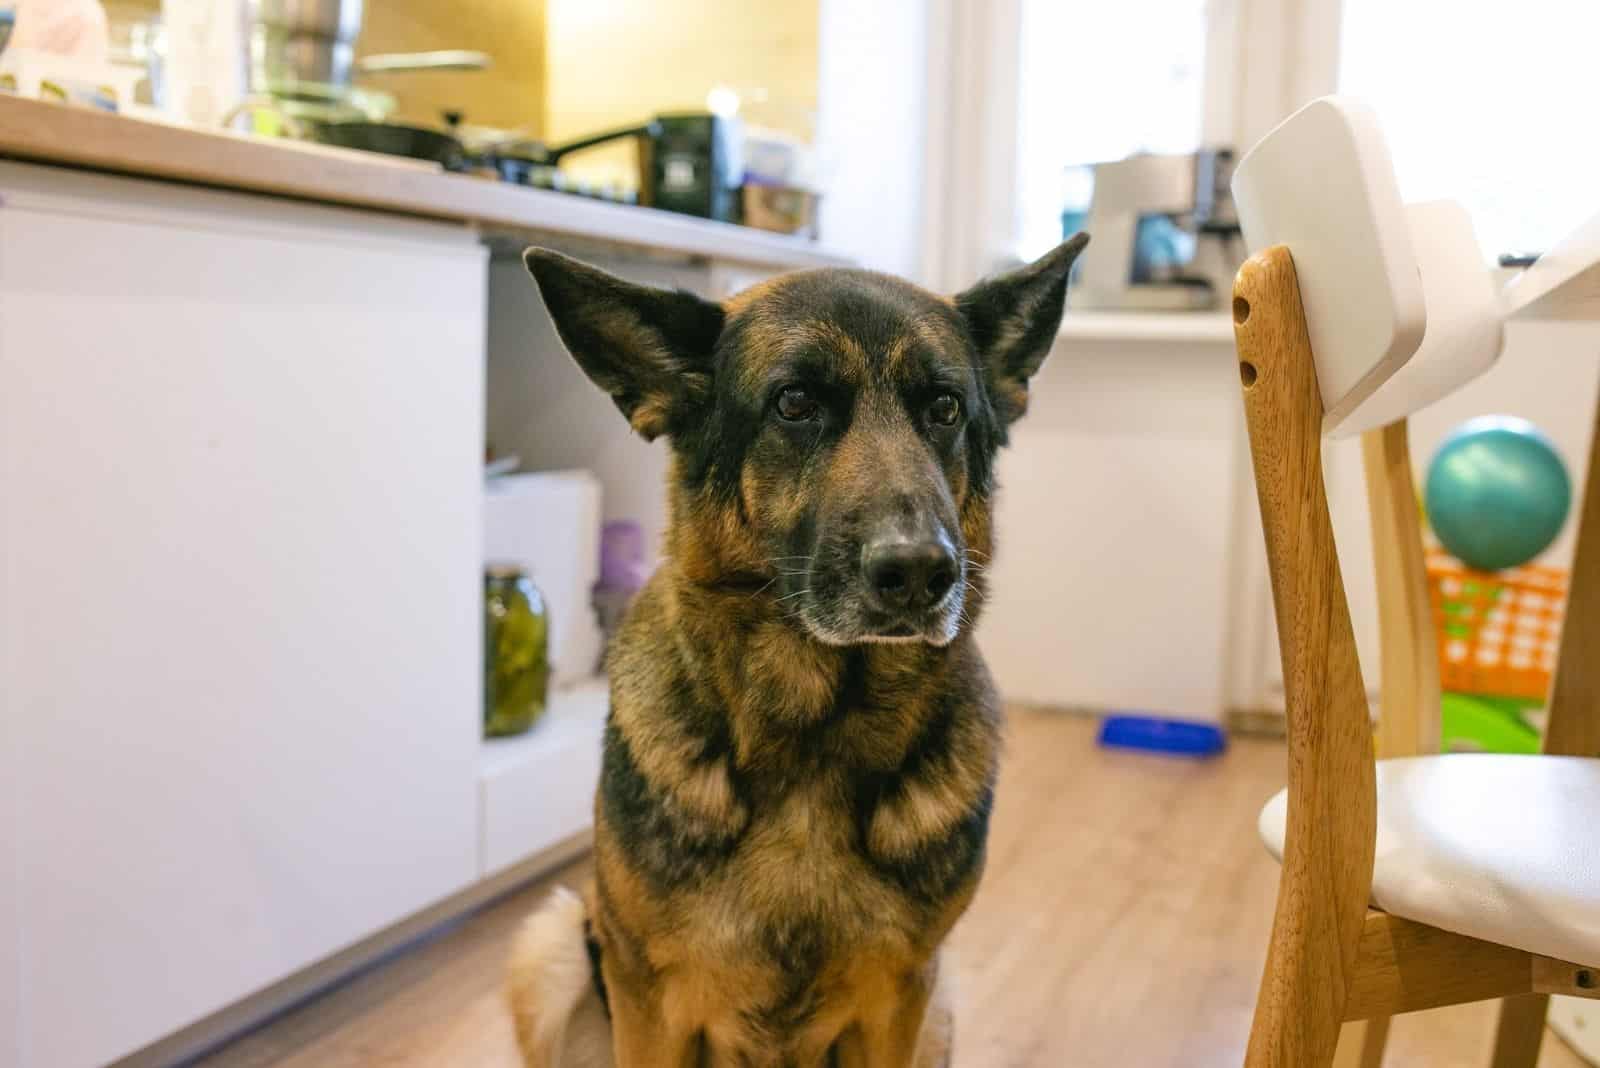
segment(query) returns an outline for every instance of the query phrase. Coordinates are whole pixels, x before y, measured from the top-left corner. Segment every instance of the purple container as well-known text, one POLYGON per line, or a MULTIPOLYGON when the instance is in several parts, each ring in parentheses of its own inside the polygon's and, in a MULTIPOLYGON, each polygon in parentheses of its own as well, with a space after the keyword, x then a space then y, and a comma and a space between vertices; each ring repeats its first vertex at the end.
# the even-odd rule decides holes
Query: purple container
POLYGON ((629 520, 617 520, 604 523, 601 532, 601 555, 598 588, 632 593, 641 588, 648 577, 648 569, 645 562, 644 532, 637 522, 629 520))

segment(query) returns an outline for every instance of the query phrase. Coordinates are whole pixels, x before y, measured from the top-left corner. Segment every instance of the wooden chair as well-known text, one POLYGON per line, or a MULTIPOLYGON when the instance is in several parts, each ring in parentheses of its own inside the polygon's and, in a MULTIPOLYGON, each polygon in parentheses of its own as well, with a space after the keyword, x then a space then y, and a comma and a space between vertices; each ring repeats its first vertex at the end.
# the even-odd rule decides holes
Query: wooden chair
POLYGON ((1288 715, 1288 786, 1261 814, 1262 835, 1284 862, 1276 915, 1246 1060, 1249 1068, 1324 1068, 1336 1064, 1377 1066, 1390 1015, 1478 1000, 1504 998, 1494 1068, 1533 1068, 1549 993, 1600 997, 1600 437, 1591 457, 1570 597, 1551 700, 1545 756, 1437 755, 1439 686, 1404 419, 1366 434, 1364 446, 1380 594, 1382 673, 1380 743, 1386 759, 1375 761, 1373 734, 1332 533, 1321 463, 1325 405, 1290 249, 1276 245, 1254 256, 1237 275, 1233 304, 1240 373, 1281 645, 1288 715))

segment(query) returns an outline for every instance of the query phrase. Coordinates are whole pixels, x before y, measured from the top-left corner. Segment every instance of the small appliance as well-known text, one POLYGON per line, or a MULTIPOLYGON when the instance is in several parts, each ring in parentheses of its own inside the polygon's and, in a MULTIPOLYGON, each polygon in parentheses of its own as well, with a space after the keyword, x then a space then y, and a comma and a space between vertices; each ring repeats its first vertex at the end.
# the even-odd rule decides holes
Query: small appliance
POLYGON ((640 202, 669 211, 729 222, 739 221, 744 166, 739 119, 699 112, 661 114, 654 119, 640 202))
POLYGON ((1068 216, 1094 239, 1079 261, 1069 299, 1072 307, 1091 309, 1196 311, 1217 308, 1243 258, 1239 229, 1229 189, 1234 155, 1230 149, 1208 149, 1179 155, 1138 154, 1119 161, 1091 165, 1092 191, 1087 214, 1068 216))

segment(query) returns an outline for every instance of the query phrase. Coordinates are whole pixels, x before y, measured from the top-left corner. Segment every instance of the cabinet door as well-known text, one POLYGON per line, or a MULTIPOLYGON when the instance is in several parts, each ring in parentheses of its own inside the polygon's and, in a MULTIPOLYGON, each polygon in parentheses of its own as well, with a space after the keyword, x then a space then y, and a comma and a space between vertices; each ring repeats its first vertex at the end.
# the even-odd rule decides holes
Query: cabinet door
POLYGON ((481 578, 479 572, 485 274, 482 250, 465 230, 228 194, 0 164, 0 593, 4 681, 16 766, 20 1005, 25 1068, 79 1068, 120 1057, 464 887, 475 877, 481 578))

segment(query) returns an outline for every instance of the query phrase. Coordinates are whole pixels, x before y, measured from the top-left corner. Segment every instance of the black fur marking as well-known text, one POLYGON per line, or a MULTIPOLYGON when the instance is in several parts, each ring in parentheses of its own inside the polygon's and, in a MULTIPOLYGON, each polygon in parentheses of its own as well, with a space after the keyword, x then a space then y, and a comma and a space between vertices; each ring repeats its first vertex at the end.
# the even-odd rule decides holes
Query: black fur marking
MULTIPOLYGON (((793 274, 769 298, 772 313, 799 322, 826 322, 870 353, 881 353, 906 340, 915 322, 932 320, 941 323, 952 342, 950 350, 936 352, 919 342, 923 365, 908 369, 907 387, 938 379, 983 381, 984 369, 966 344, 967 328, 954 310, 904 282, 858 270, 829 270, 793 274)), ((674 439, 685 461, 680 469, 686 489, 709 488, 717 500, 737 500, 739 480, 745 458, 767 424, 769 393, 782 382, 742 383, 732 371, 746 356, 751 319, 737 316, 727 322, 717 341, 712 377, 716 398, 711 415, 700 431, 674 439)), ((834 397, 836 408, 851 390, 866 384, 835 382, 837 362, 826 352, 803 348, 791 352, 762 354, 777 367, 834 397)), ((813 430, 825 443, 836 439, 848 425, 849 410, 840 409, 826 425, 813 430)), ((974 404, 968 391, 969 411, 981 418, 988 416, 988 403, 974 404)))
POLYGON ((581 262, 545 249, 529 249, 524 256, 525 265, 534 277, 564 345, 590 377, 607 393, 624 416, 631 419, 636 409, 650 397, 668 398, 666 433, 676 436, 704 418, 703 403, 708 400, 711 359, 726 318, 721 307, 687 292, 630 284, 581 262), (641 347, 619 342, 618 337, 631 337, 635 331, 653 340, 641 347))
POLYGON ((949 756, 952 743, 951 735, 959 711, 972 702, 972 695, 964 692, 952 692, 944 695, 931 716, 909 746, 896 775, 896 785, 921 776, 932 760, 949 756))
POLYGON ((1059 328, 1072 264, 1089 239, 1081 232, 1031 264, 981 282, 954 298, 986 370, 992 397, 1005 424, 1021 416, 1022 410, 1011 397, 1015 390, 1026 392, 1028 379, 1036 373, 1050 351, 1059 328), (1025 327, 1017 337, 1011 337, 1019 325, 1025 327))
POLYGON ((878 871, 914 900, 927 906, 938 907, 981 870, 993 800, 993 782, 986 784, 974 804, 946 836, 930 840, 906 858, 888 859, 868 854, 868 859, 878 871))
POLYGON ((696 432, 676 438, 673 444, 684 461, 680 468, 682 483, 689 489, 709 488, 720 503, 739 502, 739 481, 744 457, 762 429, 766 415, 765 398, 740 396, 734 389, 731 373, 736 357, 744 348, 749 322, 735 318, 722 332, 713 357, 713 385, 717 398, 709 417, 696 432))
POLYGON ((855 792, 855 819, 860 848, 874 868, 914 900, 930 906, 943 902, 977 871, 982 863, 993 794, 992 774, 972 806, 944 837, 930 839, 906 858, 886 858, 875 854, 866 846, 873 818, 879 806, 900 796, 910 782, 944 773, 930 766, 950 758, 956 717, 975 700, 972 694, 963 692, 947 694, 906 752, 900 766, 892 773, 861 776, 855 792))
POLYGON ((828 743, 835 727, 849 715, 871 715, 867 702, 867 656, 863 647, 857 646, 846 651, 833 703, 829 709, 821 718, 803 725, 798 731, 794 740, 793 751, 800 760, 812 762, 814 766, 808 770, 820 770, 821 765, 844 754, 833 753, 828 743))
POLYGON ((601 965, 601 948, 593 932, 592 923, 585 917, 584 926, 585 947, 590 962, 592 984, 609 1019, 610 1013, 609 1000, 601 965))
POLYGON ((699 743, 698 761, 704 763, 718 762, 727 758, 732 752, 732 739, 726 714, 720 707, 715 693, 687 674, 676 670, 676 665, 666 685, 660 707, 661 713, 675 724, 683 734, 699 743))
POLYGON ((761 931, 762 948, 777 967, 782 982, 771 1003, 756 1010, 752 1015, 758 1023, 780 1034, 794 1033, 806 1026, 820 1007, 820 997, 816 982, 828 957, 828 947, 822 925, 814 919, 799 919, 772 926, 761 931))
POLYGON ((654 790, 637 767, 626 739, 614 724, 608 723, 604 739, 600 794, 609 827, 633 866, 657 889, 666 892, 689 882, 703 879, 728 859, 738 844, 739 833, 721 833, 692 830, 673 817, 667 800, 654 790))

